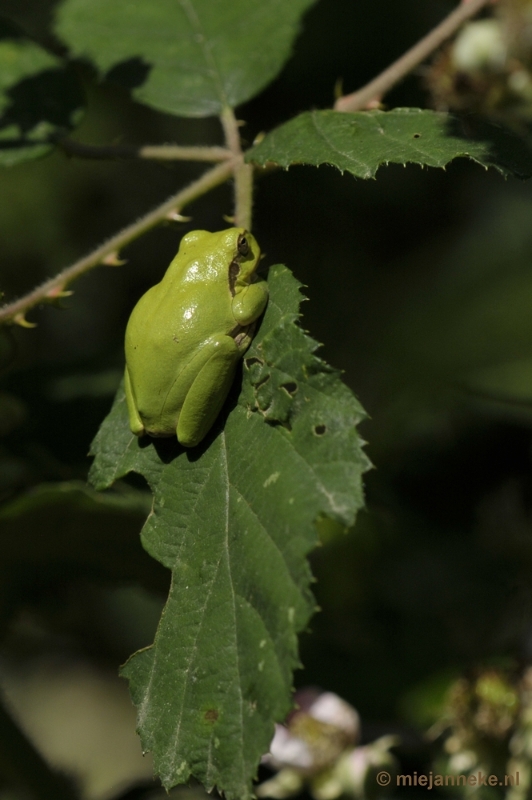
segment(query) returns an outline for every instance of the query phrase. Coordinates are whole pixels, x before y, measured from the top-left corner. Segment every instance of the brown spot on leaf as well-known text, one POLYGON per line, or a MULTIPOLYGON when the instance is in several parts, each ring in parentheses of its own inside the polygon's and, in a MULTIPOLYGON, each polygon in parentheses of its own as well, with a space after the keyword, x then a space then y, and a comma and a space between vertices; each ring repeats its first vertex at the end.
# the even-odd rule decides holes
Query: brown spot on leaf
POLYGON ((219 712, 215 709, 210 709, 205 712, 205 713, 204 717, 206 721, 212 723, 216 722, 219 716, 219 712))

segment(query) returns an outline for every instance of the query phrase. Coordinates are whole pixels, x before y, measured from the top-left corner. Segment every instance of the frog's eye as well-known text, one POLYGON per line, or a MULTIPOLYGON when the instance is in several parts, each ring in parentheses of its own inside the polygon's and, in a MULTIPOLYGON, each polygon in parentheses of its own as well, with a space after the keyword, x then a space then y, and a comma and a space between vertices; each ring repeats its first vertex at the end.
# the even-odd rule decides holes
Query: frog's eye
POLYGON ((249 251, 249 244, 247 239, 245 235, 241 234, 238 239, 237 248, 240 255, 244 257, 248 255, 249 251))

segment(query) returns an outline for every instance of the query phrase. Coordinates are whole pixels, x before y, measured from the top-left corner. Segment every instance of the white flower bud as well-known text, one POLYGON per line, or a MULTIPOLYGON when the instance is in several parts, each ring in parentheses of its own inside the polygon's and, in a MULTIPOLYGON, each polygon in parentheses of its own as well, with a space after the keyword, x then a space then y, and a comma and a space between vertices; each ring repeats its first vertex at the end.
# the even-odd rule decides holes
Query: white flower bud
POLYGON ((501 71, 504 67, 507 57, 507 46, 500 23, 495 19, 485 19, 469 23, 464 26, 455 40, 452 51, 452 62, 455 69, 468 73, 479 71, 501 71))
POLYGON ((311 705, 307 713, 312 717, 317 720, 336 727, 346 734, 354 742, 358 740, 360 731, 360 719, 358 713, 352 706, 335 694, 330 692, 323 692, 311 705))

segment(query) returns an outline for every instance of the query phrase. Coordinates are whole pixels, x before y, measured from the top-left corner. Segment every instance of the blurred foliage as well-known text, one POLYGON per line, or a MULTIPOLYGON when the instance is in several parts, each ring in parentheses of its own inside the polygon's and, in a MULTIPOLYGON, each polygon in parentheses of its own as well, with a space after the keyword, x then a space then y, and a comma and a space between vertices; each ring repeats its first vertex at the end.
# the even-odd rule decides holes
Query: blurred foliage
POLYGON ((83 111, 84 96, 75 75, 63 62, 32 41, 23 36, 15 26, 0 20, 0 165, 9 167, 26 160, 46 155, 52 148, 53 137, 66 133, 79 122, 83 111))
MULTIPOLYGON (((327 168, 299 167, 261 177, 257 190, 254 228, 270 263, 285 262, 308 287, 303 322, 324 345, 323 356, 340 368, 371 416, 363 430, 375 469, 367 478, 368 510, 346 535, 327 530, 326 544, 312 556, 320 609, 303 644, 299 685, 316 684, 341 695, 361 712, 363 744, 387 734, 400 734, 401 772, 429 771, 443 739, 430 743, 421 733, 441 719, 465 733, 480 674, 497 675, 519 701, 503 751, 531 769, 529 664, 532 657, 532 227, 532 186, 460 160, 443 171, 395 165, 380 169, 375 181, 358 181, 327 168), (446 706, 445 689, 456 679, 465 693, 462 706, 446 706)), ((8 330, 0 341, 3 374, 0 398, 0 494, 7 510, 0 520, 3 642, 0 659, 0 681, 13 713, 54 764, 76 775, 87 798, 159 798, 138 744, 118 759, 117 743, 133 732, 132 710, 123 685, 115 680, 117 662, 150 641, 169 575, 135 545, 146 506, 102 508, 76 484, 88 474, 88 446, 108 409, 123 365, 122 338, 127 316, 138 297, 161 276, 187 229, 221 227, 221 213, 230 212, 230 191, 224 187, 193 205, 191 223, 162 226, 126 249, 126 267, 99 268, 80 281, 61 308, 46 307, 30 315, 39 325, 34 331, 8 330), (57 560, 57 542, 68 543, 68 563, 57 560), (112 570, 105 546, 120 548, 112 570)), ((56 154, 3 171, 0 198, 0 287, 8 301, 29 290, 202 172, 201 166, 139 162, 85 162, 56 154)), ((347 92, 355 89, 395 59, 455 5, 448 0, 326 0, 309 10, 294 56, 274 83, 238 111, 246 141, 308 108, 330 106, 338 78, 347 92)), ((78 67, 89 110, 75 136, 86 143, 134 142, 220 143, 222 134, 216 120, 180 120, 134 104, 123 89, 96 82, 87 67, 78 67)), ((42 43, 56 47, 48 26, 53 3, 48 0, 0 0, 0 12, 42 43)), ((431 104, 418 76, 412 76, 385 98, 390 107, 431 104)), ((1 800, 24 797, 5 786, 1 800)), ((144 486, 125 487, 124 496, 144 486)))
MULTIPOLYGON (((450 785, 454 794, 469 796, 473 793, 484 798, 505 798, 516 800, 529 797, 532 786, 530 728, 532 719, 531 668, 508 663, 469 670, 457 679, 447 680, 446 692, 442 695, 440 708, 434 713, 428 737, 432 742, 432 764, 434 785, 450 785)), ((418 690, 418 707, 430 707, 429 690, 418 690)))
POLYGON ((452 43, 445 46, 434 62, 426 77, 427 85, 431 91, 434 104, 438 108, 471 112, 475 111, 497 119, 524 132, 532 117, 532 3, 528 0, 498 0, 493 17, 473 21, 465 24, 452 43))

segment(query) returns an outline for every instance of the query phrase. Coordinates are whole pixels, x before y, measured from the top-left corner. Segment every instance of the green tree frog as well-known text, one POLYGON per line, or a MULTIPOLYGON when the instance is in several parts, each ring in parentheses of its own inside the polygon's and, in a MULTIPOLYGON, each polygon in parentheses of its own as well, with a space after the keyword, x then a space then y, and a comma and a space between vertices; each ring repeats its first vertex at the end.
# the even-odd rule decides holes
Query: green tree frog
POLYGON ((126 360, 125 388, 130 427, 134 434, 161 437, 176 435, 182 446, 193 447, 205 437, 219 413, 231 386, 239 360, 250 345, 257 320, 265 308, 268 297, 267 281, 257 279, 256 272, 260 257, 260 249, 255 238, 243 228, 231 228, 220 232, 194 231, 183 237, 179 250, 161 281, 146 292, 132 311, 127 327, 125 341, 126 360))

